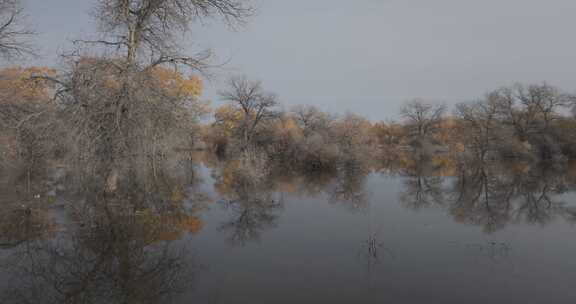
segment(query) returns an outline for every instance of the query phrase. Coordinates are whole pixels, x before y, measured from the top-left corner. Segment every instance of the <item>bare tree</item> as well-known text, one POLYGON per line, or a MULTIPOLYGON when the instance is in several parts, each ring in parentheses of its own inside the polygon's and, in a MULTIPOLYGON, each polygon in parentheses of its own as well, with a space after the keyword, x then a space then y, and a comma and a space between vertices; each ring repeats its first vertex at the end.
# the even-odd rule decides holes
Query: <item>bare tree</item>
POLYGON ((277 98, 274 94, 266 92, 262 89, 261 83, 256 81, 251 81, 245 76, 233 77, 228 81, 228 88, 220 92, 221 97, 225 100, 231 102, 240 109, 243 115, 243 120, 239 130, 242 137, 242 149, 246 149, 251 142, 256 129, 261 122, 272 117, 276 116, 272 108, 277 105, 277 98))
POLYGON ((525 86, 526 85, 517 84, 511 87, 504 87, 489 93, 486 97, 497 104, 500 118, 504 124, 510 125, 514 127, 516 134, 521 140, 525 140, 530 133, 540 132, 548 128, 557 115, 557 111, 562 108, 570 106, 573 102, 574 97, 561 92, 556 88, 545 83, 525 86))
POLYGON ((556 113, 559 108, 569 106, 571 99, 568 95, 562 93, 556 88, 545 83, 538 85, 531 85, 527 86, 517 85, 515 88, 517 98, 524 107, 527 113, 538 118, 543 121, 544 128, 548 128, 556 113))
POLYGON ((9 58, 19 57, 28 54, 33 54, 33 49, 30 43, 27 39, 35 33, 25 25, 23 24, 24 14, 19 0, 0 0, 0 55, 6 59, 9 58))
POLYGON ((134 166, 133 161, 144 162, 156 177, 156 162, 161 160, 176 147, 189 147, 196 118, 202 112, 195 108, 193 100, 168 88, 176 83, 170 79, 160 80, 169 73, 166 66, 191 68, 201 71, 206 65, 206 55, 181 55, 178 36, 187 32, 194 21, 221 17, 228 25, 243 22, 253 11, 247 0, 98 0, 93 12, 102 34, 101 39, 76 41, 105 50, 102 55, 89 57, 73 55, 68 57, 69 69, 57 77, 41 77, 58 83, 57 96, 62 106, 62 120, 66 125, 71 154, 81 167, 88 169, 87 176, 103 178, 112 190, 120 170, 130 170, 143 167, 141 163, 134 166))
POLYGON ((504 87, 491 92, 486 95, 486 99, 490 100, 497 108, 497 115, 504 125, 511 126, 518 137, 521 141, 526 140, 531 128, 535 123, 535 118, 533 111, 525 111, 518 99, 514 88, 510 87, 504 87))
POLYGON ((488 152, 493 148, 494 141, 497 134, 496 130, 499 128, 498 111, 498 105, 490 99, 467 103, 461 103, 456 106, 455 115, 460 119, 461 129, 460 135, 465 145, 471 150, 474 155, 476 160, 480 161, 484 161, 488 152))
POLYGON ((445 112, 445 105, 434 105, 427 103, 422 100, 417 99, 409 102, 401 108, 401 114, 405 119, 411 130, 413 135, 422 138, 428 136, 437 130, 445 112))
POLYGON ((125 51, 127 62, 131 64, 138 60, 138 54, 144 54, 153 58, 152 65, 171 63, 172 64, 182 64, 196 68, 203 64, 201 58, 188 56, 179 54, 178 35, 187 31, 191 23, 196 20, 215 18, 221 18, 229 24, 241 23, 253 13, 253 8, 249 5, 247 0, 98 0, 98 4, 94 12, 100 28, 101 32, 106 33, 104 39, 84 42, 95 43, 118 48, 125 51))
POLYGON ((543 159, 548 159, 561 157, 561 142, 557 127, 554 123, 561 115, 561 109, 570 107, 573 103, 574 97, 568 94, 562 92, 556 88, 545 83, 543 84, 523 85, 519 84, 509 87, 505 87, 489 93, 486 98, 497 107, 497 116, 503 126, 511 127, 514 132, 515 137, 522 143, 528 143, 539 152, 539 157, 543 159))
POLYGON ((317 108, 313 106, 306 105, 306 106, 299 105, 292 109, 292 114, 299 126, 303 131, 304 135, 307 136, 322 129, 328 129, 329 126, 333 119, 327 114, 321 111, 317 108))

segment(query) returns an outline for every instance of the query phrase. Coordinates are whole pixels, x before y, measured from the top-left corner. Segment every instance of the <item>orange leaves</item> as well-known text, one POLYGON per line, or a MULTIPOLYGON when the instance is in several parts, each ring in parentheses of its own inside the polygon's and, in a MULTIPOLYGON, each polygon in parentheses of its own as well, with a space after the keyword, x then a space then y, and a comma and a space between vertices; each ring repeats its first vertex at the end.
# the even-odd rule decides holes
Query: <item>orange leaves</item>
POLYGON ((27 68, 17 67, 11 67, 0 70, 0 102, 23 103, 32 103, 37 106, 45 104, 50 100, 51 86, 47 81, 38 79, 33 79, 32 76, 42 75, 55 76, 55 71, 51 69, 43 67, 31 67, 27 68))
POLYGON ((187 230, 190 234, 196 234, 202 230, 203 224, 200 218, 196 217, 188 217, 184 219, 183 219, 181 223, 183 229, 187 230))
POLYGON ((283 117, 274 121, 270 124, 270 128, 274 137, 282 147, 285 150, 288 146, 288 145, 303 141, 304 139, 303 131, 300 128, 297 123, 293 118, 289 117, 283 117))
POLYGON ((148 76, 152 77, 153 86, 161 91, 163 95, 169 98, 181 101, 187 101, 188 104, 194 112, 201 116, 210 112, 210 107, 208 103, 204 102, 199 99, 203 91, 203 85, 202 81, 199 77, 194 75, 187 77, 175 70, 162 67, 155 67, 148 71, 148 76))
POLYGON ((216 109, 215 116, 216 123, 220 128, 226 136, 231 136, 236 129, 242 121, 244 117, 244 113, 240 110, 231 105, 225 105, 216 109))
POLYGON ((201 79, 195 75, 188 77, 183 76, 182 74, 174 70, 162 67, 155 67, 150 70, 150 74, 153 78, 165 91, 169 95, 178 98, 190 99, 197 98, 202 94, 203 86, 201 79))

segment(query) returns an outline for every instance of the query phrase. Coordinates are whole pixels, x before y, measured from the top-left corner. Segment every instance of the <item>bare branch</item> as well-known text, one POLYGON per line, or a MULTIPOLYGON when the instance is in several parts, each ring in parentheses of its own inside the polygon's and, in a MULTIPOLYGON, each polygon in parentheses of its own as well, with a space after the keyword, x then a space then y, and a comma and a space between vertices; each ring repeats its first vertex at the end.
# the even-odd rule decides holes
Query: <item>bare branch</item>
POLYGON ((21 56, 34 54, 34 50, 29 41, 27 40, 35 33, 22 23, 25 16, 21 7, 19 0, 0 0, 0 55, 6 59, 21 57, 21 56))

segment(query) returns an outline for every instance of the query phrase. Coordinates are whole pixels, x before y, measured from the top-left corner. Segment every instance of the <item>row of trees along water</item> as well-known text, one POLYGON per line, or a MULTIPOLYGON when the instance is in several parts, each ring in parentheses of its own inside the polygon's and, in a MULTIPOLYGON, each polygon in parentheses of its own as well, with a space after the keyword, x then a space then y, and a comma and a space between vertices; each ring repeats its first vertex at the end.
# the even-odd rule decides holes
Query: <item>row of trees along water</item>
MULTIPOLYGON (((400 113, 402 119, 397 122, 372 122, 355 114, 334 115, 323 112, 313 106, 299 106, 289 110, 280 110, 278 97, 245 76, 232 76, 218 95, 226 104, 213 110, 202 98, 202 78, 211 67, 211 53, 206 51, 191 55, 185 54, 179 38, 193 25, 207 19, 218 19, 232 27, 241 26, 254 14, 254 7, 246 0, 97 0, 93 12, 99 30, 92 38, 74 40, 75 49, 62 55, 58 68, 34 67, 7 67, 0 71, 0 166, 2 183, 17 184, 30 193, 34 178, 42 178, 50 166, 59 165, 74 173, 72 179, 79 185, 95 185, 114 193, 121 183, 139 181, 152 188, 150 181, 162 177, 170 163, 185 151, 203 149, 234 163, 243 182, 256 183, 277 170, 290 170, 296 172, 335 172, 344 168, 381 168, 399 161, 407 154, 425 160, 441 156, 459 166, 468 162, 482 163, 509 160, 534 163, 545 162, 560 164, 576 157, 576 120, 571 111, 576 98, 548 84, 516 85, 497 89, 474 101, 458 104, 451 111, 444 106, 420 100, 407 101, 400 113)), ((22 19, 24 12, 17 0, 0 0, 0 53, 7 59, 34 54, 33 33, 22 19)))

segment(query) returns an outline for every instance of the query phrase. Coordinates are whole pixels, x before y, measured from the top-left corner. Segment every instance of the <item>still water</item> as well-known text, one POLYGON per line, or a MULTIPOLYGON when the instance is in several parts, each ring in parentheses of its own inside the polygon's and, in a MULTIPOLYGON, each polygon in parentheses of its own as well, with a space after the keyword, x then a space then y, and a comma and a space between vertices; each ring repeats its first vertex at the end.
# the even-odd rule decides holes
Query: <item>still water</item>
POLYGON ((193 182, 174 181, 186 186, 166 185, 165 197, 132 191, 128 194, 103 194, 83 197, 58 191, 36 197, 37 203, 29 208, 18 206, 5 208, 1 219, 0 272, 1 303, 576 303, 576 203, 574 194, 576 178, 562 168, 465 168, 460 172, 437 172, 414 167, 396 169, 344 170, 325 176, 280 176, 268 179, 263 186, 240 190, 232 186, 225 166, 195 164, 193 182), (152 201, 163 201, 162 205, 148 205, 152 201))

